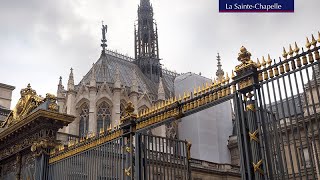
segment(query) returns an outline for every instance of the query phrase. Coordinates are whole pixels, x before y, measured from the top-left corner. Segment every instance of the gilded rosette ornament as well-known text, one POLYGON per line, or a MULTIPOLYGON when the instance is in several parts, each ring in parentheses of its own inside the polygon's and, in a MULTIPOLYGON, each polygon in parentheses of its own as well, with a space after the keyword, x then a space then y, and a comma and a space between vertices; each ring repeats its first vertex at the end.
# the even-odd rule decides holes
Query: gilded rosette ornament
POLYGON ((18 122, 28 115, 31 112, 43 102, 44 102, 44 99, 37 95, 35 90, 32 89, 29 83, 27 87, 28 88, 25 88, 20 91, 21 97, 13 110, 8 116, 4 122, 0 124, 1 129, 2 128, 10 126, 18 122))

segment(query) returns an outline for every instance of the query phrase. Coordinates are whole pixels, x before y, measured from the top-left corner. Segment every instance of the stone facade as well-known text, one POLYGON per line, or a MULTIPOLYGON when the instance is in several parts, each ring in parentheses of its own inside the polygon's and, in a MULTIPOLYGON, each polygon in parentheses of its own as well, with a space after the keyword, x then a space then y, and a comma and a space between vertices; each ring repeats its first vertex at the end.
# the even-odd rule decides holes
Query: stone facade
POLYGON ((4 107, 2 108, 10 109, 11 104, 12 92, 15 88, 16 87, 12 86, 6 84, 0 83, 0 106, 4 107))
POLYGON ((15 88, 16 87, 12 86, 6 84, 0 83, 0 124, 3 121, 10 112, 11 100, 12 96, 12 92, 15 88))

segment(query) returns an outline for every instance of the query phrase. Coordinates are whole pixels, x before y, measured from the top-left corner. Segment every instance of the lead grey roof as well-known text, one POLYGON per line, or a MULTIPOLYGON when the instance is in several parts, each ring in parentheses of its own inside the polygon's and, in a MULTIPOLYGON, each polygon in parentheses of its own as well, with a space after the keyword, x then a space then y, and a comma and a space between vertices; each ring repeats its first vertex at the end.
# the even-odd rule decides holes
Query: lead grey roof
MULTIPOLYGON (((99 59, 89 71, 83 78, 80 82, 78 86, 83 83, 88 85, 92 76, 92 72, 95 72, 95 77, 97 84, 105 82, 112 84, 116 81, 115 80, 117 69, 119 70, 121 85, 125 87, 131 87, 132 85, 133 73, 136 72, 137 81, 138 85, 139 92, 147 92, 152 94, 157 95, 158 91, 158 83, 153 82, 144 75, 137 65, 133 63, 134 59, 128 57, 111 51, 106 51, 106 55, 101 55, 99 59)), ((170 94, 174 92, 174 80, 177 74, 163 69, 162 77, 164 89, 165 89, 166 97, 169 97, 170 94)))
POLYGON ((288 100, 284 99, 282 101, 277 101, 276 103, 272 103, 270 108, 270 105, 267 105, 267 109, 271 110, 271 106, 272 108, 272 112, 276 114, 278 111, 278 117, 279 119, 291 117, 297 115, 298 117, 303 114, 302 105, 302 99, 303 99, 301 94, 297 95, 294 95, 292 99, 292 97, 288 97, 288 100), (300 96, 300 100, 299 98, 300 96), (301 104, 300 102, 301 101, 301 104))

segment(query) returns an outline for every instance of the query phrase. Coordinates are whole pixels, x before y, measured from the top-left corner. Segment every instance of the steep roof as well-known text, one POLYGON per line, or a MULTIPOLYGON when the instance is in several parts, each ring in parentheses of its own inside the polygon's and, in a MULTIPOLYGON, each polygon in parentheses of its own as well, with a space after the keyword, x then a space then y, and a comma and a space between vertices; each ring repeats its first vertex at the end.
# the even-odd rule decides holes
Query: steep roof
MULTIPOLYGON (((92 72, 95 72, 95 79, 97 84, 105 82, 112 84, 115 82, 115 75, 118 68, 119 71, 120 79, 122 86, 127 87, 132 87, 132 82, 133 74, 135 71, 138 85, 138 90, 143 93, 145 92, 157 95, 158 87, 158 83, 153 82, 144 75, 137 65, 133 63, 134 59, 124 55, 112 51, 106 50, 106 56, 102 55, 80 82, 78 86, 83 83, 88 85, 92 76, 92 72)), ((177 74, 163 69, 163 83, 166 95, 167 98, 172 94, 173 96, 174 88, 174 80, 177 74)))

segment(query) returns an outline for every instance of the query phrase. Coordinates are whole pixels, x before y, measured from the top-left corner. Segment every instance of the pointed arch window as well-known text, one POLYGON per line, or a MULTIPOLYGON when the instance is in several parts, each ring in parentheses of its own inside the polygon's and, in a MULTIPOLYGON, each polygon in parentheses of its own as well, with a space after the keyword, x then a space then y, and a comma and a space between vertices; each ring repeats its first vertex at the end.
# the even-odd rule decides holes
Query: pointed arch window
POLYGON ((79 130, 79 136, 82 137, 86 136, 87 132, 88 134, 89 122, 89 107, 87 103, 84 103, 80 108, 80 113, 79 130))
POLYGON ((111 119, 110 106, 105 102, 103 102, 99 104, 97 112, 97 132, 100 132, 100 128, 101 129, 107 130, 110 125, 111 121, 111 119))

